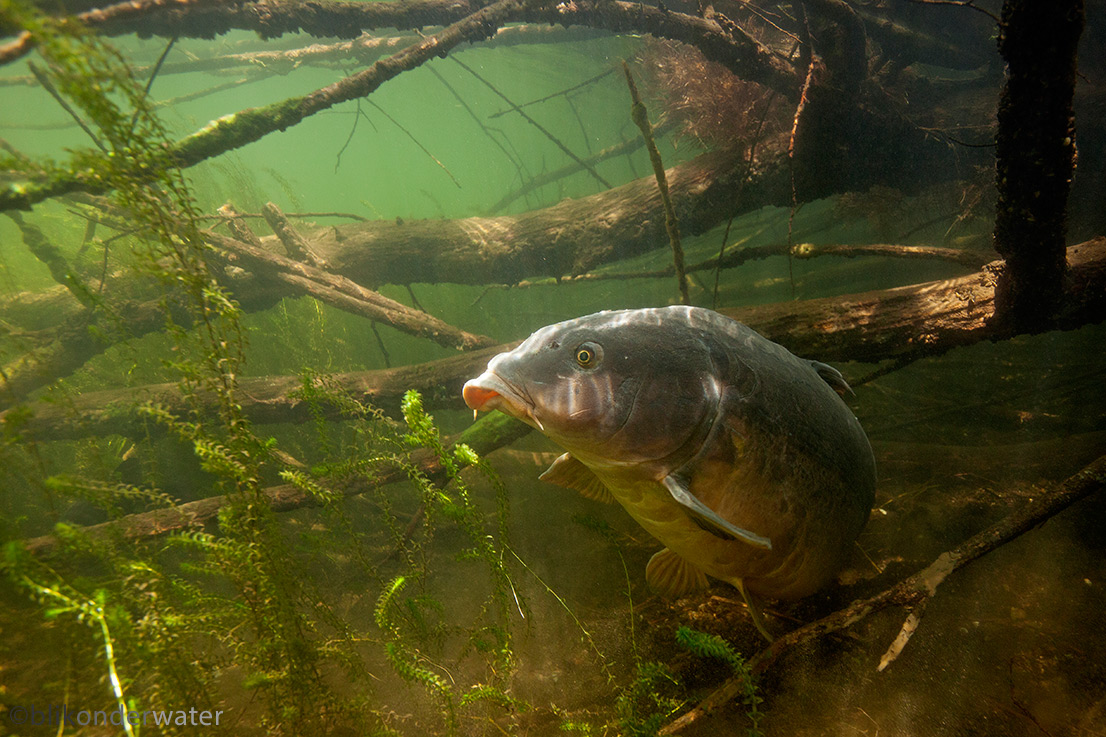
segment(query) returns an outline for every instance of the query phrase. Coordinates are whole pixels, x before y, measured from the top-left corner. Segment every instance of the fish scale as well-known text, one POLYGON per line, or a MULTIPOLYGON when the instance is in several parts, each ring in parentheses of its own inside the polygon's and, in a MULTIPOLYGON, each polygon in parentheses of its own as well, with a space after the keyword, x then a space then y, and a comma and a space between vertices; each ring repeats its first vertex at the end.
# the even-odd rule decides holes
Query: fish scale
POLYGON ((606 311, 541 328, 512 351, 493 357, 484 373, 464 385, 463 397, 472 410, 498 410, 531 424, 567 451, 541 477, 596 499, 613 499, 666 548, 652 558, 645 574, 652 589, 676 597, 706 585, 707 576, 731 583, 742 593, 761 632, 771 640, 757 609, 756 598, 798 599, 825 586, 848 560, 853 543, 867 520, 874 499, 875 462, 862 427, 840 395, 851 391, 835 368, 794 355, 740 323, 705 308, 677 307, 606 311))

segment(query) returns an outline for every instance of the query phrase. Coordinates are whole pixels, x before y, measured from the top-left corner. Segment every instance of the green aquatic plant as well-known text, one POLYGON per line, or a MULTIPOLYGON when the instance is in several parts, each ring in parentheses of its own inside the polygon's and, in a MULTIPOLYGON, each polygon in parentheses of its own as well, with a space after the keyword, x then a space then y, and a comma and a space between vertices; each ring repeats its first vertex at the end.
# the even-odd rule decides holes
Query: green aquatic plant
POLYGON ((763 733, 760 729, 760 722, 764 714, 758 709, 763 700, 758 693, 754 677, 744 658, 739 654, 724 640, 720 637, 699 631, 682 625, 677 630, 675 637, 678 644, 699 657, 718 660, 729 666, 742 685, 741 698, 751 725, 747 732, 749 737, 763 737, 763 733))
MULTIPOLYGON (((389 730, 384 707, 366 699, 372 679, 360 643, 376 641, 392 670, 440 695, 450 732, 457 730, 460 711, 490 705, 502 710, 523 708, 504 689, 513 664, 510 617, 526 606, 514 590, 505 561, 507 506, 504 489, 481 458, 466 446, 446 447, 416 394, 405 398, 406 431, 321 377, 306 376, 302 393, 314 415, 315 438, 299 437, 306 464, 295 463, 274 439, 258 435, 238 404, 238 378, 244 370, 244 338, 239 307, 218 283, 188 184, 169 153, 169 137, 124 59, 106 42, 69 21, 56 21, 6 1, 2 10, 34 34, 44 66, 39 75, 84 125, 96 147, 73 153, 66 167, 11 160, 4 163, 32 174, 40 184, 53 173, 92 181, 96 190, 113 192, 110 207, 132 227, 113 247, 160 298, 172 350, 163 370, 176 375, 187 404, 183 411, 150 404, 141 409, 146 421, 169 432, 159 443, 179 443, 190 449, 195 461, 192 492, 220 503, 216 525, 171 534, 153 546, 127 537, 123 524, 95 536, 79 525, 59 523, 54 530, 62 554, 51 569, 27 555, 9 555, 2 565, 8 581, 54 614, 100 624, 101 652, 109 680, 136 706, 213 703, 213 682, 235 671, 263 709, 255 719, 272 734, 322 734, 341 726, 369 733, 389 730), (486 584, 489 592, 475 616, 455 618, 429 585, 436 529, 455 526, 465 541, 453 557, 485 572, 472 578, 473 589, 486 584), (350 624, 312 571, 349 559, 341 570, 380 585, 375 633, 350 624), (428 665, 447 640, 461 642, 461 656, 485 660, 485 673, 474 682, 453 684, 428 665), (317 507, 318 523, 303 528, 274 512, 267 489, 278 479, 300 491, 317 507), (362 489, 375 504, 373 526, 366 529, 343 506, 348 488, 362 489), (472 467, 494 492, 493 510, 475 500, 463 470, 472 467), (404 493, 386 491, 378 481, 397 469, 410 480, 404 493), (418 452, 436 457, 443 472, 432 477, 413 459, 418 452), (394 554, 374 556, 382 532, 394 554), (409 509, 419 515, 419 525, 402 518, 409 509)), ((140 480, 119 478, 123 457, 106 446, 67 456, 75 462, 62 474, 20 431, 20 418, 33 412, 29 405, 5 416, 3 454, 17 460, 20 472, 51 508, 80 502, 110 521, 143 508, 171 508, 176 502, 139 467, 140 480)), ((90 316, 106 315, 108 320, 88 324, 102 339, 125 325, 105 299, 87 304, 90 316)), ((155 452, 155 440, 139 440, 140 453, 155 452)), ((9 539, 20 536, 18 524, 4 529, 9 539)))
POLYGON ((653 737, 668 718, 682 706, 683 701, 674 694, 679 683, 673 673, 662 663, 639 660, 636 665, 634 677, 619 695, 616 704, 620 734, 624 737, 653 737))
POLYGON ((397 576, 382 592, 375 607, 374 618, 378 627, 386 633, 389 639, 383 645, 389 664, 404 681, 421 685, 436 698, 443 707, 449 732, 454 733, 458 726, 457 708, 452 691, 444 678, 438 673, 421 663, 418 650, 405 635, 397 621, 396 612, 398 595, 408 582, 406 576, 397 576))
MULTIPOLYGON (((618 556, 623 569, 628 613, 629 645, 634 663, 633 675, 628 682, 619 686, 614 709, 615 719, 602 727, 603 734, 615 725, 622 737, 650 737, 657 734, 663 723, 682 706, 683 700, 678 696, 679 681, 667 666, 662 663, 643 659, 638 649, 632 589, 630 575, 617 533, 609 523, 592 515, 577 514, 573 518, 574 523, 601 536, 610 544, 618 556)), ((562 715, 561 730, 591 735, 595 728, 590 722, 562 715)), ((610 663, 600 654, 602 666, 610 679, 616 680, 610 663)), ((586 637, 590 640, 590 633, 578 622, 586 637)))
MULTIPOLYGON (((132 737, 138 732, 129 715, 135 703, 126 699, 122 680, 116 667, 115 642, 109 624, 109 611, 106 592, 98 589, 90 599, 59 580, 55 586, 46 585, 25 574, 17 574, 16 582, 28 592, 30 596, 46 607, 45 614, 48 619, 55 619, 62 616, 73 616, 78 621, 97 629, 101 639, 110 689, 120 715, 121 725, 128 737, 132 737)), ((26 554, 16 545, 8 545, 5 551, 6 559, 4 569, 15 570, 27 568, 16 560, 26 554)))

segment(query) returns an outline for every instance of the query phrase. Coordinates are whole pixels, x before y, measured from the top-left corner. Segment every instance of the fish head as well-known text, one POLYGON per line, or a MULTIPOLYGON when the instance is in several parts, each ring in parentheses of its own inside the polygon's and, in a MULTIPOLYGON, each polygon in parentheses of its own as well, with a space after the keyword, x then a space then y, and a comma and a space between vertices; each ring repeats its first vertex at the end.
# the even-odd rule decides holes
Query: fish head
POLYGON ((599 313, 541 328, 512 351, 494 356, 484 373, 466 383, 462 396, 473 410, 498 410, 530 424, 589 466, 624 466, 634 464, 653 464, 659 477, 680 463, 681 450, 706 434, 716 414, 722 391, 707 343, 695 331, 677 330, 649 309, 599 313))

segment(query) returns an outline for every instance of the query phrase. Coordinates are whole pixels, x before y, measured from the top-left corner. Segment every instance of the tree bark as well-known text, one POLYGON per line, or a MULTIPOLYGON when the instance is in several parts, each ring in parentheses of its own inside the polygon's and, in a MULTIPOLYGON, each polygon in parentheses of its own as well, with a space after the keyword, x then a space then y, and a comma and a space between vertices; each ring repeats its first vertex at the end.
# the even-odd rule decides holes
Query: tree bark
MULTIPOLYGON (((720 310, 724 314, 741 321, 800 356, 826 361, 878 362, 889 359, 937 355, 957 347, 1001 337, 992 324, 995 285, 1005 266, 995 261, 978 272, 964 277, 847 296, 720 310)), ((20 419, 19 431, 37 439, 62 439, 115 433, 139 438, 148 432, 137 411, 137 404, 150 401, 178 413, 188 410, 174 383, 81 394, 65 405, 36 406, 34 416, 20 419)), ((380 371, 352 372, 332 376, 336 385, 359 399, 398 417, 399 400, 406 389, 419 389, 427 407, 462 409, 461 388, 464 382, 481 372, 491 357, 518 344, 509 343, 441 360, 380 371)), ((1069 248, 1072 274, 1065 297, 1062 327, 1072 328, 1106 319, 1106 237, 1069 248)), ((239 398, 244 414, 255 423, 304 422, 312 417, 309 406, 295 396, 303 381, 296 376, 242 377, 239 398)), ((0 425, 8 414, 0 413, 0 425)))
POLYGON ((1029 0, 1005 0, 1000 28, 999 49, 1006 62, 1006 78, 999 102, 996 165, 998 197, 994 235, 995 249, 1008 261, 998 288, 996 322, 1017 333, 1046 329, 1061 306, 1065 268, 1066 205, 1076 157, 1073 104, 1076 70, 1076 51, 1084 20, 1083 0, 1058 0, 1046 3, 1029 0))
MULTIPOLYGON (((363 32, 382 28, 421 29, 427 26, 448 26, 481 10, 484 5, 476 0, 423 0, 363 3, 320 0, 307 4, 293 0, 265 0, 225 3, 208 0, 138 0, 82 12, 77 18, 104 35, 136 34, 140 37, 214 38, 231 30, 253 30, 266 39, 300 31, 316 37, 354 39, 363 32)), ((618 33, 644 33, 696 45, 711 60, 720 62, 742 77, 781 91, 796 91, 798 84, 793 67, 783 58, 738 28, 724 30, 715 22, 649 5, 621 1, 589 2, 552 4, 548 7, 516 9, 509 15, 508 21, 590 26, 618 33)), ((33 49, 34 41, 27 35, 0 47, 0 64, 11 62, 33 49)))

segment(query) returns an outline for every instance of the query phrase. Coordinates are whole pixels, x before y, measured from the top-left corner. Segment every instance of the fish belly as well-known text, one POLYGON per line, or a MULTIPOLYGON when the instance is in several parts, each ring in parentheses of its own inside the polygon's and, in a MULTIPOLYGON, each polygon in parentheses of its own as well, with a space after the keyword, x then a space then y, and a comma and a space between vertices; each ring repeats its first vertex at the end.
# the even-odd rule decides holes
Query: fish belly
POLYGON ((737 585, 743 565, 748 562, 741 553, 754 550, 746 543, 720 537, 703 529, 674 501, 666 488, 654 481, 620 484, 605 480, 614 497, 645 530, 667 548, 709 576, 737 585))
MULTIPOLYGON (((760 518, 773 545, 772 550, 761 550, 741 541, 723 538, 702 528, 676 503, 663 485, 654 481, 636 481, 607 477, 604 481, 615 498, 646 531, 671 551, 712 578, 718 579, 762 597, 777 599, 797 599, 809 595, 826 584, 840 567, 844 550, 841 545, 819 545, 817 541, 833 539, 823 527, 832 526, 848 527, 850 523, 836 513, 796 519, 790 515, 782 515, 774 519, 760 518)), ((724 514, 728 518, 744 523, 746 515, 724 514)), ((845 534, 851 546, 852 535, 845 534)))

